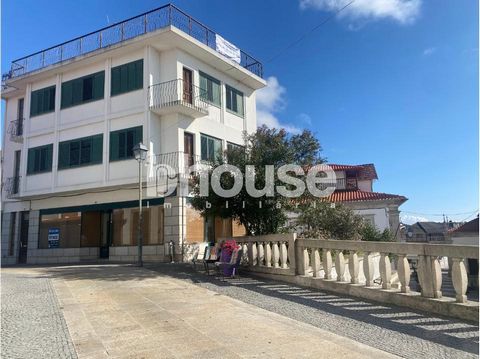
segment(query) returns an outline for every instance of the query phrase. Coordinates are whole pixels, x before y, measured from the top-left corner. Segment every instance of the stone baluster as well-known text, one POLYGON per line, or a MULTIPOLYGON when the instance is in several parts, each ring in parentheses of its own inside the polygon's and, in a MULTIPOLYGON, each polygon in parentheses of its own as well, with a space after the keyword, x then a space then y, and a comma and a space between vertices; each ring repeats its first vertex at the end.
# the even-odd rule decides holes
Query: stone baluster
POLYGON ((324 279, 332 279, 332 261, 331 250, 329 249, 323 249, 322 258, 323 267, 324 271, 324 279))
MULTIPOLYGON (((253 242, 249 242, 248 244, 247 242, 247 250, 248 266, 252 266, 253 264, 254 257, 253 254, 253 242)), ((244 248, 244 244, 242 244, 242 248, 244 248)))
POLYGON ((258 243, 257 249, 258 253, 257 265, 261 266, 264 265, 264 259, 265 261, 264 252, 264 245, 263 247, 262 243, 258 243))
POLYGON ((311 260, 310 260, 312 268, 313 273, 313 277, 319 277, 320 265, 320 258, 318 249, 312 249, 311 254, 311 260))
POLYGON ((441 290, 442 276, 441 271, 440 264, 437 257, 419 255, 418 258, 418 266, 417 270, 418 278, 420 283, 422 296, 430 298, 441 298, 442 295, 441 290))
POLYGON ((336 253, 335 263, 335 267, 337 275, 337 281, 345 281, 345 261, 343 253, 340 249, 336 253))
POLYGON ((258 264, 258 255, 257 246, 256 242, 252 242, 252 258, 253 258, 252 262, 249 262, 249 264, 253 266, 257 266, 258 264))
POLYGON ((281 268, 286 269, 288 268, 288 262, 287 264, 288 257, 288 253, 286 243, 287 242, 283 241, 280 244, 280 256, 281 268))
POLYGON ((388 255, 388 253, 381 253, 380 258, 380 262, 379 266, 382 283, 382 288, 385 289, 390 289, 391 287, 391 266, 390 259, 388 255))
POLYGON ((300 246, 296 246, 296 259, 297 257, 296 264, 296 274, 299 275, 305 275, 308 267, 307 268, 306 258, 308 258, 308 252, 306 248, 300 246))
POLYGON ((279 262, 280 256, 278 242, 274 241, 273 244, 272 252, 273 266, 275 268, 279 268, 279 262))
POLYGON ((464 260, 461 258, 452 258, 452 280, 453 284, 456 294, 456 298, 457 302, 462 303, 467 302, 467 298, 466 293, 468 284, 468 280, 467 273, 464 260))
POLYGON ((364 257, 363 263, 363 267, 364 275, 366 280, 365 284, 367 287, 372 286, 373 286, 374 267, 372 257, 372 253, 370 252, 365 252, 364 257))
POLYGON ((358 279, 359 273, 359 263, 358 256, 356 252, 356 251, 351 250, 349 253, 349 265, 348 263, 351 279, 351 283, 354 284, 358 284, 359 282, 359 277, 358 279))
POLYGON ((408 260, 406 255, 405 254, 402 254, 398 255, 397 267, 397 271, 399 279, 401 286, 401 292, 404 293, 409 293, 410 291, 409 282, 410 284, 410 268, 408 260))
POLYGON ((272 266, 272 254, 271 247, 269 242, 265 242, 264 245, 265 266, 270 267, 272 266))

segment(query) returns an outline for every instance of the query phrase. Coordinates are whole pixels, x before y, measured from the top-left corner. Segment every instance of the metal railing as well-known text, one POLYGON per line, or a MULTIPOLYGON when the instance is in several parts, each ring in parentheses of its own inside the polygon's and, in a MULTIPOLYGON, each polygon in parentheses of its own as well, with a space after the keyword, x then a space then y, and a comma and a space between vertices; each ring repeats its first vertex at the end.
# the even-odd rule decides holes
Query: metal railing
MULTIPOLYGON (((90 33, 13 61, 11 65, 11 70, 2 76, 3 81, 35 71, 100 49, 105 48, 142 35, 171 25, 188 34, 216 51, 216 33, 173 5, 169 4, 90 33)), ((263 67, 261 63, 240 49, 240 65, 258 76, 263 77, 263 67)))
POLYGON ((7 198, 13 198, 18 196, 19 194, 20 182, 21 178, 20 176, 17 176, 13 177, 7 178, 4 186, 4 190, 6 193, 7 198))
POLYGON ((7 132, 10 136, 10 140, 13 141, 18 141, 22 140, 23 136, 23 129, 24 119, 22 118, 23 119, 19 119, 10 122, 8 127, 7 132))
POLYGON ((194 85, 186 83, 181 79, 177 79, 149 86, 149 90, 148 92, 150 108, 162 108, 181 105, 194 109, 206 115, 208 114, 208 108, 209 104, 203 99, 206 97, 205 91, 194 85))
POLYGON ((172 152, 155 155, 152 156, 152 160, 155 166, 160 166, 165 165, 170 167, 179 174, 188 174, 188 167, 198 164, 206 164, 206 161, 201 161, 200 156, 196 155, 189 154, 182 151, 175 151, 177 152, 172 152))
POLYGON ((337 178, 336 181, 336 190, 354 190, 358 189, 358 184, 356 179, 354 178, 337 178))

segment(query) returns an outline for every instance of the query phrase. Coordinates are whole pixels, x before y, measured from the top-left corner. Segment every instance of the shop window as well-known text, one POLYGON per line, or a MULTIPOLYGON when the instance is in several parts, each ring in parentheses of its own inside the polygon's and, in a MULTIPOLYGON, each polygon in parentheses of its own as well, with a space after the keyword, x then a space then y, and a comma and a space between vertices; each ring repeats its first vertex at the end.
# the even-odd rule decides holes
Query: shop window
POLYGON ((41 215, 40 224, 39 247, 41 249, 56 248, 80 248, 81 228, 81 220, 82 216, 81 212, 66 212, 68 213, 46 214, 41 215))

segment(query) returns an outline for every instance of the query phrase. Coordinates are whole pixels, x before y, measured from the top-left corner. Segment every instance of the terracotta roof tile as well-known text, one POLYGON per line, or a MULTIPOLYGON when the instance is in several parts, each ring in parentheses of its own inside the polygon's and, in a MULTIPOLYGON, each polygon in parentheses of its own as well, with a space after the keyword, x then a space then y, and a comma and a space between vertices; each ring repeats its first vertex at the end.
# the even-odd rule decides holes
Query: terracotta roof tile
POLYGON ((331 202, 355 202, 370 201, 385 200, 394 199, 399 200, 403 202, 407 200, 407 198, 403 196, 399 195, 382 193, 376 192, 369 192, 357 190, 352 191, 336 191, 326 199, 331 202))
POLYGON ((358 171, 358 178, 361 179, 378 179, 378 177, 374 164, 349 165, 336 164, 332 164, 326 163, 335 171, 339 171, 354 170, 358 171))

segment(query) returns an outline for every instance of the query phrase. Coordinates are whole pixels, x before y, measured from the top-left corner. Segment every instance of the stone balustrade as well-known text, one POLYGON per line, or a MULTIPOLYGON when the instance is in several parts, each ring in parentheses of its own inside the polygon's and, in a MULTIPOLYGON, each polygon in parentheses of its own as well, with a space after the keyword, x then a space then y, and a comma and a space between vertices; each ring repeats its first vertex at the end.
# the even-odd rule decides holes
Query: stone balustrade
POLYGON ((254 236, 246 237, 238 237, 234 238, 243 250, 242 265, 248 267, 249 271, 277 274, 294 275, 296 270, 295 249, 296 234, 279 234, 277 235, 254 236))
POLYGON ((466 294, 468 282, 466 264, 467 259, 479 259, 478 246, 388 242, 345 241, 317 239, 298 239, 294 233, 262 236, 240 237, 233 238, 242 246, 244 255, 242 262, 244 269, 272 278, 284 280, 295 284, 313 287, 409 307, 470 320, 478 320, 478 303, 468 301, 466 294), (440 262, 441 258, 448 258, 452 282, 455 292, 455 298, 442 296, 442 272, 440 262), (414 266, 420 287, 420 293, 410 289, 411 272, 414 266))

